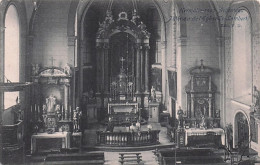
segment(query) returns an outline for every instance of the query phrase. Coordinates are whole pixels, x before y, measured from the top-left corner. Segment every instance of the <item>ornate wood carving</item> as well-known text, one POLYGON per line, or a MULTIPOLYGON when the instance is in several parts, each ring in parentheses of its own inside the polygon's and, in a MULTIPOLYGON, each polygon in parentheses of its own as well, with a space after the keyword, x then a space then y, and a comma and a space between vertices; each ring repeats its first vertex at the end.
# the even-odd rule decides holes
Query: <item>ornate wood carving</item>
POLYGON ((219 112, 215 110, 215 97, 216 87, 212 81, 212 75, 216 72, 212 68, 204 66, 203 61, 202 59, 201 61, 201 65, 190 69, 190 71, 191 79, 189 83, 186 87, 187 99, 187 120, 191 122, 190 125, 192 127, 199 127, 199 123, 201 122, 201 118, 205 118, 206 121, 207 119, 206 127, 211 127, 211 128, 220 126, 219 125, 219 120, 214 120, 218 118, 219 118, 219 112))

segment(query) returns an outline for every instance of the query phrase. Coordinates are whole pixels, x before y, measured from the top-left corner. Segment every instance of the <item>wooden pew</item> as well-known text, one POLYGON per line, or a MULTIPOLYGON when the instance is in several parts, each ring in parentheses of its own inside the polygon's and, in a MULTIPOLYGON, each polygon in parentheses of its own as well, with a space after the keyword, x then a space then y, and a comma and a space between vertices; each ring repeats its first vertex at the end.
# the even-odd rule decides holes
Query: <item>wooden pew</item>
POLYGON ((142 159, 141 153, 119 153, 120 157, 119 156, 119 161, 122 165, 127 162, 137 162, 137 164, 140 164, 141 160, 142 161, 141 157, 142 159))
POLYGON ((198 164, 202 161, 200 160, 204 160, 209 162, 206 164, 222 163, 224 162, 222 158, 220 156, 216 156, 210 148, 184 148, 178 149, 172 148, 168 148, 166 149, 161 149, 157 151, 158 153, 158 160, 160 164, 164 165, 175 163, 175 159, 177 162, 181 162, 185 164, 198 164))
POLYGON ((61 154, 48 154, 45 160, 45 164, 84 164, 103 165, 105 160, 104 159, 104 152, 90 152, 88 153, 79 153, 61 154))

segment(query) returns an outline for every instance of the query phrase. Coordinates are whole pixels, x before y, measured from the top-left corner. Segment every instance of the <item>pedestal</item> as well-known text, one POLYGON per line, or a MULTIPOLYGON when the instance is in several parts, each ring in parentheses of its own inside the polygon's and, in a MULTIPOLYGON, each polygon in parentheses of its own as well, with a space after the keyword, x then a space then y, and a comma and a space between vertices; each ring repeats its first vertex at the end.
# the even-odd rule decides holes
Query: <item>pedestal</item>
POLYGON ((149 116, 148 121, 151 122, 159 122, 159 103, 155 102, 150 102, 148 106, 149 108, 149 116))
POLYGON ((184 128, 178 128, 177 131, 177 146, 178 148, 186 146, 185 145, 185 132, 184 128))

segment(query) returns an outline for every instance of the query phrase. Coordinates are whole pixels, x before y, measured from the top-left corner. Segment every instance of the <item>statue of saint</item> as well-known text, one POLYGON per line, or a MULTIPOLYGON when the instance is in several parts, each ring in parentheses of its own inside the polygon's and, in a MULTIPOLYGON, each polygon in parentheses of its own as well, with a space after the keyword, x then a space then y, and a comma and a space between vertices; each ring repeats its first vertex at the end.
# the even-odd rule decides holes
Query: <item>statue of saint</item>
POLYGON ((47 97, 46 100, 47 112, 50 113, 55 112, 56 100, 56 98, 52 95, 51 96, 50 95, 48 99, 47 97))
POLYGON ((183 117, 184 113, 182 109, 181 108, 180 106, 177 114, 178 114, 178 119, 179 123, 178 124, 178 128, 183 128, 184 126, 184 118, 183 117))
POLYGON ((152 86, 151 91, 151 99, 152 101, 156 101, 156 94, 154 86, 152 86))

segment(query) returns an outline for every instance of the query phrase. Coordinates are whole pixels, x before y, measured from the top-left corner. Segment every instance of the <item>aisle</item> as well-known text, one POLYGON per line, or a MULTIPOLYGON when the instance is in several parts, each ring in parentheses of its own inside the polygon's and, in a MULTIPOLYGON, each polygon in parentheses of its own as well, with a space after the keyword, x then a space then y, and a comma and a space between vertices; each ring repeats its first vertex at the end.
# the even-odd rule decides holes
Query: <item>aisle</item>
MULTIPOLYGON (((142 159, 142 163, 139 164, 141 165, 158 165, 158 163, 156 161, 154 154, 153 155, 152 151, 141 151, 140 154, 141 152, 142 159)), ((121 165, 119 161, 118 162, 119 158, 119 152, 105 152, 105 164, 103 165, 121 165)), ((133 162, 132 164, 134 164, 133 162)))

